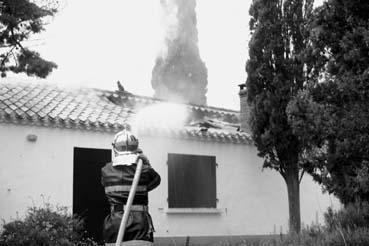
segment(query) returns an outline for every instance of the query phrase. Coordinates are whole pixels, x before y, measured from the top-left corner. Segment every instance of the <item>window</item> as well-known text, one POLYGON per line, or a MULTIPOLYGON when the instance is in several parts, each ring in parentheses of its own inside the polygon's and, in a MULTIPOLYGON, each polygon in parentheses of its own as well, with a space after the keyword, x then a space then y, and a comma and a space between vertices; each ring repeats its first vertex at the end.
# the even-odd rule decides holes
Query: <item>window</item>
POLYGON ((216 161, 215 156, 211 156, 189 155, 168 153, 168 208, 216 208, 216 161))

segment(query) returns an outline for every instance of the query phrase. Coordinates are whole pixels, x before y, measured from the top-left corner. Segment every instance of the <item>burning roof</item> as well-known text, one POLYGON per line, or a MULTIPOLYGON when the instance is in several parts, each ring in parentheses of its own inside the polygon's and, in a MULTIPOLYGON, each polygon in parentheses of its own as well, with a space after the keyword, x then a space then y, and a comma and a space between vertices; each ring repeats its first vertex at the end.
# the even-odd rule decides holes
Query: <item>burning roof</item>
MULTIPOLYGON (((144 109, 152 105, 158 105, 167 101, 135 95, 125 91, 110 91, 90 88, 70 89, 48 84, 0 83, 0 123, 7 123, 86 130, 116 132, 120 130, 144 109)), ((153 125, 148 125, 141 129, 144 134, 161 135, 180 138, 187 138, 208 141, 215 141, 247 144, 251 142, 249 135, 239 131, 239 111, 189 104, 176 104, 189 111, 189 116, 180 127, 153 125)))

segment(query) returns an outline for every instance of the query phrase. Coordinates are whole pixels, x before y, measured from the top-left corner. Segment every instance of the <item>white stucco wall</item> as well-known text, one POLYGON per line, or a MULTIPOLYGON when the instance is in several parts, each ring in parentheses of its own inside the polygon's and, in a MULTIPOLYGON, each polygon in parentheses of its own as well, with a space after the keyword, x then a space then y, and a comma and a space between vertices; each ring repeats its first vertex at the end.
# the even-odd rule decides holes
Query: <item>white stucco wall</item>
MULTIPOLYGON (((215 143, 144 136, 139 136, 141 146, 155 169, 161 174, 162 182, 158 188, 150 193, 150 212, 153 218, 156 229, 156 236, 182 236, 241 235, 264 234, 273 233, 274 227, 279 234, 281 226, 286 231, 288 223, 288 209, 286 187, 284 181, 277 172, 270 170, 261 171, 262 160, 257 156, 255 146, 215 143), (218 165, 217 172, 217 192, 219 213, 211 214, 167 214, 167 199, 168 195, 167 158, 167 153, 173 153, 207 155, 215 155, 218 165)), ((43 197, 47 201, 72 208, 73 198, 73 147, 109 149, 114 134, 107 133, 51 128, 24 126, 8 124, 0 124, 0 218, 8 220, 12 217, 24 215, 25 210, 34 203, 38 204, 42 203, 43 197), (28 134, 34 134, 38 137, 36 142, 30 142, 26 139, 28 134)), ((309 224, 318 218, 322 223, 322 214, 329 205, 338 206, 337 200, 327 195, 322 195, 320 187, 312 182, 311 178, 306 175, 301 185, 301 210, 302 220, 305 224, 309 224)))

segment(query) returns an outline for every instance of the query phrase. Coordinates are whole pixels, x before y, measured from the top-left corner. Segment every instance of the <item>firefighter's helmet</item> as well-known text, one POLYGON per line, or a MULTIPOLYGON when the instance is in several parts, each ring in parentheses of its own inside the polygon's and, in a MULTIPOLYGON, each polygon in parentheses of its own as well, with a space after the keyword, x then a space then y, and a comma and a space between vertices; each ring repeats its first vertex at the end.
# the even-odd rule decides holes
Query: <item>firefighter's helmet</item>
POLYGON ((139 142, 137 138, 129 131, 125 129, 117 133, 114 138, 112 145, 113 145, 113 149, 115 153, 115 155, 124 154, 128 152, 132 152, 137 150, 139 142))

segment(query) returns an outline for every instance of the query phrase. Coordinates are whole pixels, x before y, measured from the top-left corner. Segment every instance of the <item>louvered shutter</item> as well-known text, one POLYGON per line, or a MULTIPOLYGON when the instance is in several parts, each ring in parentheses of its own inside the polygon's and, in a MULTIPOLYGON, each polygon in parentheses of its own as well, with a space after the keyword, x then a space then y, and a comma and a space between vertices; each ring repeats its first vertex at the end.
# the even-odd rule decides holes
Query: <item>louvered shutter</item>
POLYGON ((215 156, 206 156, 194 155, 176 154, 170 153, 168 156, 168 198, 169 208, 216 208, 216 161, 215 156))

